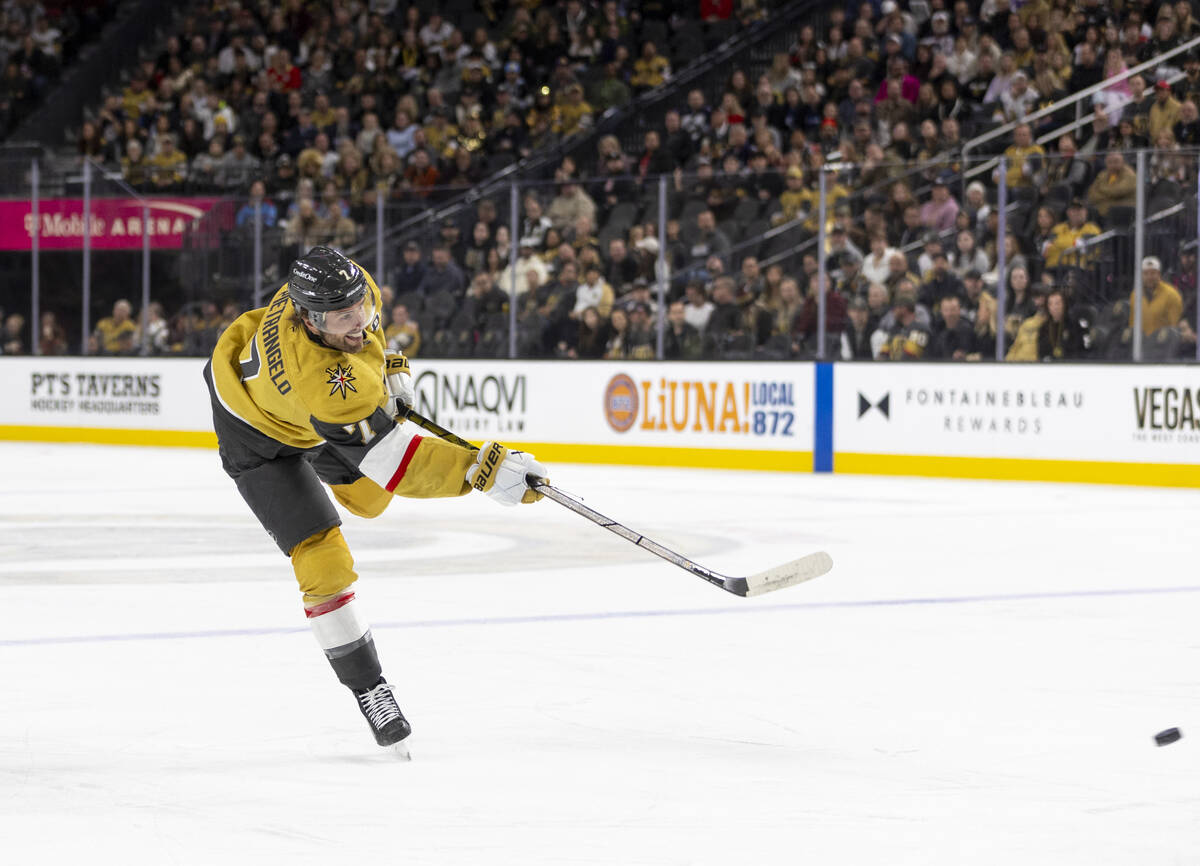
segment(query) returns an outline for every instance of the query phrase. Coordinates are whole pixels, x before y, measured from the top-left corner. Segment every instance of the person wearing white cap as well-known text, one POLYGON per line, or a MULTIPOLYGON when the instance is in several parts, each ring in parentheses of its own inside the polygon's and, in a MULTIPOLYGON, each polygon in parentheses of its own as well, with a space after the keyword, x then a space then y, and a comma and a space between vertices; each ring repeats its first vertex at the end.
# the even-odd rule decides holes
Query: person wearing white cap
MULTIPOLYGON (((1143 300, 1142 305, 1142 329, 1144 335, 1149 336, 1161 328, 1167 328, 1179 325, 1183 311, 1181 295, 1175 287, 1161 279, 1161 262, 1157 257, 1147 256, 1142 261, 1143 300)), ((1134 327, 1134 313, 1135 293, 1130 293, 1130 327, 1134 327)))
POLYGON ((1020 69, 1016 69, 1012 74, 1009 87, 1005 92, 1001 93, 998 108, 994 114, 995 119, 1005 122, 1013 122, 1022 121, 1029 112, 1035 108, 1040 97, 1036 89, 1030 86, 1027 74, 1020 69))

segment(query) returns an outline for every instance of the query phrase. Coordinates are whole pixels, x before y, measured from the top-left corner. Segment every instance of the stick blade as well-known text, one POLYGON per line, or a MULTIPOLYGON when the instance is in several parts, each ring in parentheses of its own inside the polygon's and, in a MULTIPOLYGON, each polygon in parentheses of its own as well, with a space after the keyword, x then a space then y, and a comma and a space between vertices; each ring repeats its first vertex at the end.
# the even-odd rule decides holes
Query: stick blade
POLYGON ((738 595, 746 597, 758 596, 810 580, 825 574, 832 569, 833 561, 828 553, 820 551, 744 578, 732 578, 727 580, 726 588, 738 595))

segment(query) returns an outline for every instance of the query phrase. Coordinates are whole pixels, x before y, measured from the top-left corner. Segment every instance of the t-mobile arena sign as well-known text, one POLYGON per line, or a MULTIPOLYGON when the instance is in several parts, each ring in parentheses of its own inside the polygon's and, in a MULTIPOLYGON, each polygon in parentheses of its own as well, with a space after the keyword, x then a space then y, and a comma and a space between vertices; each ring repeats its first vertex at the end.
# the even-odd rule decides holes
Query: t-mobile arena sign
MULTIPOLYGON (((91 201, 90 246, 99 250, 141 249, 143 244, 144 206, 149 205, 149 229, 151 248, 156 249, 177 249, 181 247, 183 233, 188 225, 208 212, 219 199, 213 198, 152 198, 145 201, 133 198, 96 198, 91 201)), ((83 200, 75 198, 41 199, 38 203, 39 248, 45 250, 74 250, 82 248, 84 231, 83 200)), ((0 251, 26 251, 32 248, 34 221, 31 202, 27 200, 2 200, 0 204, 0 251)))

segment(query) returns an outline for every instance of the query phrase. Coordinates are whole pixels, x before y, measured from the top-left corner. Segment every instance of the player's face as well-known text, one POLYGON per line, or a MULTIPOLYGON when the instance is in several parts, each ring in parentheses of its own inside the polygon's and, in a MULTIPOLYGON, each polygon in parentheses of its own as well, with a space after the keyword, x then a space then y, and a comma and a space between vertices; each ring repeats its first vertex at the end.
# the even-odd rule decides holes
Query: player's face
POLYGON ((333 348, 349 353, 356 353, 362 349, 365 344, 365 330, 375 316, 374 305, 369 295, 360 302, 344 309, 326 312, 318 328, 323 342, 333 348))

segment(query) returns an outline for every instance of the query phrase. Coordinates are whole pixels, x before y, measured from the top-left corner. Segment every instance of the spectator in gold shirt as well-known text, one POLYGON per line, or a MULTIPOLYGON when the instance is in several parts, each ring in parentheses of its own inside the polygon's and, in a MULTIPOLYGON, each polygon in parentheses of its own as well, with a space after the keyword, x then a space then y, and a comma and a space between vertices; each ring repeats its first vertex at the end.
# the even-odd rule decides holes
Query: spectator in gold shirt
POLYGON ((186 155, 176 147, 174 136, 169 133, 160 136, 158 150, 148 161, 150 178, 155 189, 162 191, 178 190, 182 188, 188 172, 188 165, 186 155))
MULTIPOLYGON (((1007 161, 1006 180, 1009 189, 1033 187, 1035 174, 1040 171, 1045 152, 1043 148, 1033 140, 1032 127, 1023 123, 1015 128, 1013 134, 1014 143, 1005 150, 1004 155, 1007 161)), ((998 168, 992 179, 999 182, 998 168)))
POLYGON ((111 316, 100 320, 97 324, 94 333, 97 349, 105 355, 122 355, 131 354, 134 350, 137 327, 132 318, 132 306, 128 300, 121 299, 115 302, 111 316))
POLYGON ((399 352, 410 358, 416 357, 419 352, 421 338, 419 326, 416 322, 410 319, 407 305, 402 303, 392 307, 392 322, 388 326, 385 332, 388 349, 394 352, 399 352))
POLYGON ((1136 173, 1127 165, 1123 154, 1116 152, 1109 152, 1105 157, 1104 169, 1091 184, 1087 197, 1091 204, 1102 218, 1107 215, 1112 206, 1134 206, 1136 199, 1136 173))
MULTIPOLYGON (((1162 328, 1176 327, 1182 318, 1183 306, 1181 295, 1175 287, 1161 279, 1161 263, 1157 257, 1149 256, 1143 259, 1142 266, 1143 299, 1142 308, 1142 333, 1147 336, 1162 328)), ((1135 293, 1130 294, 1130 328, 1134 325, 1134 311, 1135 293)))
POLYGON ((1159 80, 1155 86, 1155 98, 1149 109, 1148 131, 1150 140, 1155 141, 1160 131, 1164 130, 1172 130, 1181 117, 1181 106, 1171 93, 1170 84, 1164 80, 1159 80))
POLYGON ((652 41, 648 41, 643 44, 641 55, 633 62, 633 73, 630 80, 631 87, 638 93, 654 88, 664 83, 670 74, 669 61, 658 53, 655 45, 652 41))
POLYGON ((1041 251, 1045 258, 1046 267, 1051 268, 1067 265, 1089 266, 1095 263, 1095 255, 1083 256, 1080 245, 1089 238, 1100 234, 1101 230, 1096 224, 1088 220, 1087 205, 1083 200, 1076 198, 1071 201, 1067 209, 1066 220, 1053 226, 1049 240, 1041 251))
POLYGON ((574 83, 568 86, 565 99, 559 107, 554 131, 558 134, 565 137, 590 128, 593 120, 593 108, 584 98, 584 91, 582 85, 578 83, 574 83))

